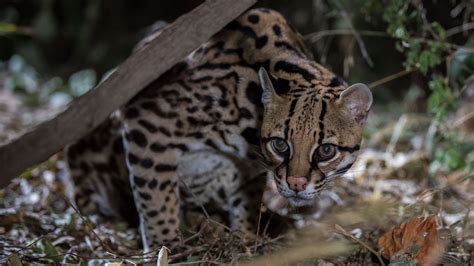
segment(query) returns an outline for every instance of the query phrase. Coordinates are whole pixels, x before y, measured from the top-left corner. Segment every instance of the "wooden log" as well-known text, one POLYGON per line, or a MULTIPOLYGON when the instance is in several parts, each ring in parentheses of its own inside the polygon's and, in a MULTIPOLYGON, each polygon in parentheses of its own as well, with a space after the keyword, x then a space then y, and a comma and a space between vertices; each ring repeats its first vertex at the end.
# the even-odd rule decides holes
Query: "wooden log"
POLYGON ((11 142, 0 147, 0 188, 5 187, 9 181, 22 173, 26 168, 44 161, 67 145, 76 141, 102 123, 110 114, 128 101, 141 90, 177 63, 247 9, 253 5, 257 0, 208 0, 190 12, 180 17, 144 48, 133 54, 107 79, 96 87, 72 102, 69 108, 54 118, 39 125, 11 142))

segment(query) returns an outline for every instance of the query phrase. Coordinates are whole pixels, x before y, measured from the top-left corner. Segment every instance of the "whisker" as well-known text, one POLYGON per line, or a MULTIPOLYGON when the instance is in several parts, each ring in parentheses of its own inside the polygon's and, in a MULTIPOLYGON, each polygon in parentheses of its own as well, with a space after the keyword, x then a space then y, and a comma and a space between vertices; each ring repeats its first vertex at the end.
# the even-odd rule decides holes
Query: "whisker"
POLYGON ((364 170, 355 170, 351 171, 342 169, 342 170, 343 171, 339 170, 332 174, 326 177, 326 179, 329 179, 341 176, 345 174, 350 174, 363 173, 366 171, 364 170))
POLYGON ((317 193, 315 194, 317 198, 321 201, 322 200, 319 194, 320 193, 317 193))
POLYGON ((350 170, 352 171, 348 171, 344 173, 350 174, 359 173, 363 173, 367 171, 365 170, 350 170))
POLYGON ((330 181, 331 181, 340 176, 341 176, 341 174, 335 173, 331 175, 330 175, 325 178, 325 180, 330 181))

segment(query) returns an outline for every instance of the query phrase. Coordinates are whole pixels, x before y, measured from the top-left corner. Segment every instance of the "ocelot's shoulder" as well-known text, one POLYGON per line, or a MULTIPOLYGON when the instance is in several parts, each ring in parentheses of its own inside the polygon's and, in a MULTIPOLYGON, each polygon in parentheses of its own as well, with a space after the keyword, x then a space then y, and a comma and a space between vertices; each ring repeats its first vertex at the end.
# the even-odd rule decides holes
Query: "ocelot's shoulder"
POLYGON ((285 33, 295 33, 296 31, 291 25, 285 18, 282 14, 277 11, 271 9, 263 8, 254 8, 256 9, 251 9, 242 14, 241 16, 229 24, 226 28, 235 28, 237 27, 244 31, 249 35, 258 34, 256 35, 267 34, 273 34, 277 36, 285 35, 285 33))
POLYGON ((284 54, 288 52, 292 55, 295 53, 300 55, 301 57, 303 53, 307 57, 312 58, 312 55, 306 47, 303 36, 299 33, 283 15, 277 11, 265 8, 255 8, 247 11, 238 18, 227 25, 225 29, 235 30, 239 31, 244 35, 255 40, 255 48, 259 50, 266 48, 277 51, 284 54))

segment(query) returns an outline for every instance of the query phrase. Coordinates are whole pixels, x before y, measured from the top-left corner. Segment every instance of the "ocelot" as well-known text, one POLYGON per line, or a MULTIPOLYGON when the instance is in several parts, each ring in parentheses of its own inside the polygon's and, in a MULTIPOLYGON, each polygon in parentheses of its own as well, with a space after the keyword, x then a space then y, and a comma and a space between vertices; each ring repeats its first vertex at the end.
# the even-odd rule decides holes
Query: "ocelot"
POLYGON ((372 102, 372 95, 367 86, 360 84, 349 86, 340 78, 314 61, 302 38, 279 13, 266 9, 254 9, 246 12, 193 52, 183 61, 147 87, 93 132, 68 148, 67 155, 71 175, 75 185, 75 198, 78 206, 84 211, 99 211, 108 215, 127 217, 137 212, 144 246, 147 250, 176 240, 179 235, 179 211, 184 206, 201 206, 212 203, 228 213, 231 228, 251 237, 255 231, 262 194, 267 178, 275 184, 278 191, 292 206, 314 205, 318 195, 330 181, 346 172, 355 161, 360 147, 362 130, 372 102))

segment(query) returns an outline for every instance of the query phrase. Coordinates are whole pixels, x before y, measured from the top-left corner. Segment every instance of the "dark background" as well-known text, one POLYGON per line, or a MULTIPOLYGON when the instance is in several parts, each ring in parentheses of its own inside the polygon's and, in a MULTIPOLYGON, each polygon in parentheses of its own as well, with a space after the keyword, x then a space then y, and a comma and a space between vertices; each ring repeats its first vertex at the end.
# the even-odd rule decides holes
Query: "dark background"
MULTIPOLYGON (((156 0, 0 0, 0 22, 6 22, 27 28, 28 34, 0 34, 0 60, 5 62, 15 55, 19 55, 33 68, 39 79, 45 81, 56 76, 66 79, 75 72, 85 69, 92 69, 97 75, 97 81, 107 71, 121 63, 129 54, 134 44, 145 35, 147 27, 157 20, 171 21, 198 5, 203 1, 191 0, 178 0, 172 1, 156 0)), ((360 82, 369 83, 403 69, 403 55, 395 49, 395 39, 373 36, 362 36, 368 52, 373 62, 373 66, 369 66, 362 56, 357 45, 351 36, 325 36, 315 43, 310 43, 318 61, 325 65, 350 82, 360 82)), ((366 30, 385 31, 387 26, 382 19, 382 14, 369 14, 363 10, 372 1, 302 0, 295 1, 283 0, 263 0, 256 5, 271 8, 282 12, 302 34, 334 29, 347 29, 351 23, 356 30, 366 30)), ((374 91, 378 103, 404 98, 408 89, 414 84, 418 84, 422 91, 422 95, 426 94, 426 77, 415 73, 383 85, 388 88, 382 92, 374 91)), ((463 16, 451 17, 450 12, 462 1, 420 1, 425 9, 428 21, 438 21, 445 29, 462 24, 463 16)), ((466 42, 468 35, 457 35, 452 41, 462 44, 466 42)), ((382 9, 385 1, 378 1, 382 9)))

